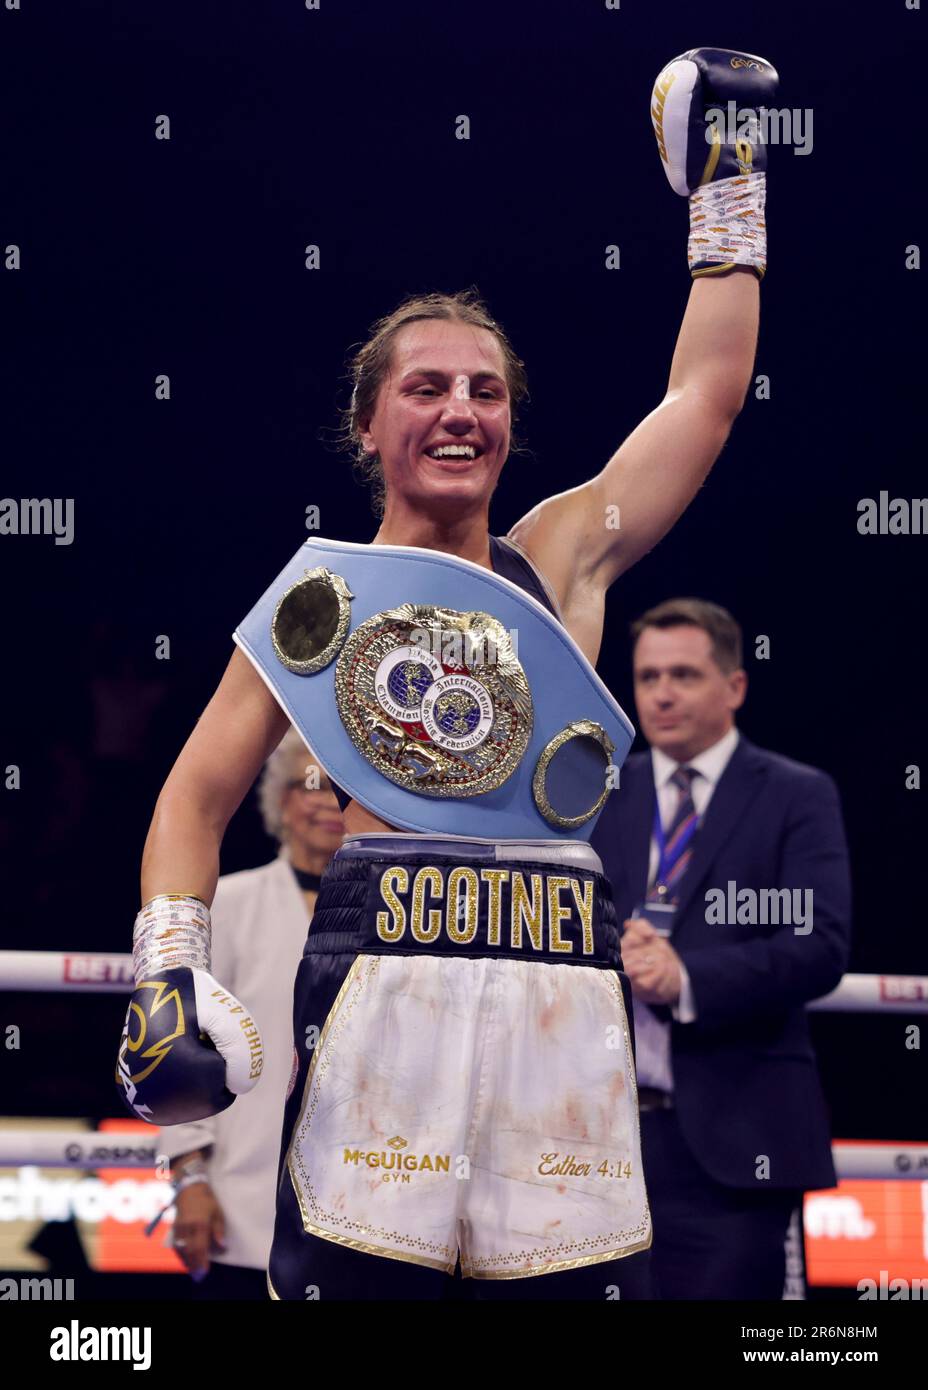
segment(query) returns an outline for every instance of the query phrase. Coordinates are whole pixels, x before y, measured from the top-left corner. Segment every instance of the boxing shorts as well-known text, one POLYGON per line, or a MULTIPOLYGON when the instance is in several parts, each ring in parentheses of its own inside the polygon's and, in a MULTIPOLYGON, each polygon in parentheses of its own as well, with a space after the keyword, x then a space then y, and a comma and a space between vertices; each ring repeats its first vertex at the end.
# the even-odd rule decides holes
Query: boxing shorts
POLYGON ((302 1299, 310 1237, 452 1274, 459 1257, 464 1277, 506 1280, 614 1260, 650 1246, 651 1224, 642 1168, 627 978, 620 971, 619 935, 608 881, 595 851, 584 841, 484 841, 397 833, 348 836, 323 876, 310 933, 297 977, 294 1006, 295 1059, 285 1116, 275 1235, 268 1272, 272 1297, 302 1299))

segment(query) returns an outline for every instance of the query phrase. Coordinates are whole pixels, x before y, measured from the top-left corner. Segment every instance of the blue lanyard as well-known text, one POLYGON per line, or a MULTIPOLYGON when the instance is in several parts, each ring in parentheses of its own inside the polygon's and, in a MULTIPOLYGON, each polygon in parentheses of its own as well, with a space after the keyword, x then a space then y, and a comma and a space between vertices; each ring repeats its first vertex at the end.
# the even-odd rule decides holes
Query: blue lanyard
POLYGON ((668 861, 666 851, 667 840, 660 814, 659 800, 656 794, 653 828, 653 835, 659 850, 658 868, 656 883, 666 883, 666 877, 673 866, 685 851, 699 826, 699 817, 696 817, 683 835, 678 841, 672 859, 668 861))

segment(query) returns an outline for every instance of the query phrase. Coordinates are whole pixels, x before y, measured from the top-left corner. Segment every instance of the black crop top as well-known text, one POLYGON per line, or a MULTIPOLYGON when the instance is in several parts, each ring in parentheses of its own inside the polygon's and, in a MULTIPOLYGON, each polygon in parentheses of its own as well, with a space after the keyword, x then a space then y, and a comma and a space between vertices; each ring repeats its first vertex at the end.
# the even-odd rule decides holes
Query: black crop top
MULTIPOLYGON (((560 621, 561 617, 554 594, 528 557, 510 538, 500 538, 490 535, 489 539, 491 563, 493 571, 521 587, 535 598, 560 621)), ((332 788, 343 812, 352 797, 333 781, 332 788)))

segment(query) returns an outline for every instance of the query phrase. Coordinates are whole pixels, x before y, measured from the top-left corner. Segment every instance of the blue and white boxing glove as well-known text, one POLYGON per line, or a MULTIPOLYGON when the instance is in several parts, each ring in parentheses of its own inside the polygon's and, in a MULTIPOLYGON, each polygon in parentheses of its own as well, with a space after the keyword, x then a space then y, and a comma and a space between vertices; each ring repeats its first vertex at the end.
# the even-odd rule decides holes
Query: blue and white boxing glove
POLYGON ((674 191, 690 200, 689 266, 693 278, 723 273, 743 264, 763 278, 767 263, 765 204, 766 147, 764 141, 764 113, 778 86, 778 74, 769 62, 753 55, 717 48, 696 48, 668 62, 657 78, 652 97, 651 118, 665 172, 674 191))
POLYGON ((186 1123, 219 1113, 258 1082, 264 1061, 260 1032, 246 1007, 210 974, 211 923, 208 906, 195 897, 171 894, 154 897, 137 915, 133 937, 133 959, 136 987, 130 1001, 117 1058, 116 1081, 126 1105, 136 1116, 158 1126, 186 1123))

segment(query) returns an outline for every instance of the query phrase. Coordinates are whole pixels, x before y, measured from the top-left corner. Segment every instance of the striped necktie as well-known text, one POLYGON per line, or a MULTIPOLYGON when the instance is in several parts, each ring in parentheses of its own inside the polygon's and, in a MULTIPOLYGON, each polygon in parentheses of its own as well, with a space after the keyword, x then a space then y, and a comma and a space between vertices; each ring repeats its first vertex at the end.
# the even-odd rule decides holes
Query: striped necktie
POLYGON ((698 818, 692 798, 692 779, 699 774, 696 769, 689 767, 678 767, 669 779, 679 791, 679 799, 670 823, 665 829, 664 876, 662 881, 658 865, 658 876, 648 892, 646 900, 650 902, 674 902, 676 897, 674 890, 688 867, 693 851, 693 835, 688 832, 698 818))

